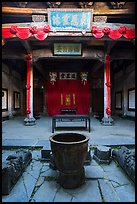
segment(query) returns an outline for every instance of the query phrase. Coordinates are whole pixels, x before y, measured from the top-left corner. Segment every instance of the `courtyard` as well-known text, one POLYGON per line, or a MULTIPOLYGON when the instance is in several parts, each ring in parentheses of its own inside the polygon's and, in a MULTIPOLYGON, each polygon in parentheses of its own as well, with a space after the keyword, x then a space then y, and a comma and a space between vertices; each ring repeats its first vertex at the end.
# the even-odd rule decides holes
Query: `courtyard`
POLYGON ((85 183, 79 187, 74 189, 65 189, 61 187, 57 181, 58 171, 50 168, 49 162, 41 159, 41 149, 49 143, 49 138, 52 134, 52 122, 51 117, 42 116, 41 118, 37 120, 35 126, 25 126, 22 117, 16 117, 7 121, 3 121, 2 126, 2 130, 3 134, 2 139, 2 162, 10 155, 14 154, 19 149, 23 149, 31 151, 32 155, 32 160, 23 173, 11 191, 9 195, 2 195, 2 202, 135 202, 135 185, 120 166, 114 159, 108 164, 98 164, 93 158, 94 148, 99 145, 107 146, 113 149, 117 149, 122 146, 126 146, 131 150, 135 150, 135 121, 118 117, 114 117, 114 124, 111 126, 102 126, 97 118, 91 117, 91 133, 81 128, 82 122, 74 126, 72 122, 68 123, 67 126, 71 128, 66 130, 65 123, 63 124, 64 128, 57 128, 54 134, 65 132, 73 132, 83 134, 89 137, 88 145, 91 151, 91 159, 90 163, 84 165, 85 171, 85 183))

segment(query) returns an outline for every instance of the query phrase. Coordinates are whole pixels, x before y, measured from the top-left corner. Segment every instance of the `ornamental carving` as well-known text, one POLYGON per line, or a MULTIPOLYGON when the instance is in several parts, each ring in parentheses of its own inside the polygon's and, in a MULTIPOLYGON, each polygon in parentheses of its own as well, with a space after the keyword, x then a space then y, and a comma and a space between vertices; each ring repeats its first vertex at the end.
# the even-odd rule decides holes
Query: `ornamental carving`
POLYGON ((13 2, 15 3, 17 7, 25 8, 27 6, 28 2, 13 2))
POLYGON ((107 16, 94 16, 94 22, 99 22, 106 23, 107 21, 107 16))
POLYGON ((46 20, 45 15, 32 15, 32 21, 35 22, 45 22, 46 20))
POLYGON ((118 150, 114 150, 112 151, 112 155, 114 159, 114 161, 115 159, 127 174, 134 183, 135 181, 135 151, 132 151, 125 146, 123 146, 118 150))
POLYGON ((88 72, 82 72, 80 73, 81 75, 81 80, 84 85, 86 84, 88 75, 88 72))
POLYGON ((57 74, 56 72, 49 72, 50 81, 53 86, 55 82, 56 82, 57 74))
POLYGON ((79 8, 90 8, 93 4, 95 2, 76 2, 79 4, 77 5, 81 7, 79 8))
POLYGON ((76 80, 77 78, 77 73, 73 72, 60 72, 59 75, 59 79, 64 80, 76 80))
POLYGON ((126 3, 127 2, 110 2, 111 5, 113 9, 119 9, 123 7, 126 3))
POLYGON ((61 2, 46 2, 47 7, 50 8, 57 8, 63 3, 61 2))
POLYGON ((2 38, 2 46, 6 45, 5 44, 5 40, 6 39, 2 38))

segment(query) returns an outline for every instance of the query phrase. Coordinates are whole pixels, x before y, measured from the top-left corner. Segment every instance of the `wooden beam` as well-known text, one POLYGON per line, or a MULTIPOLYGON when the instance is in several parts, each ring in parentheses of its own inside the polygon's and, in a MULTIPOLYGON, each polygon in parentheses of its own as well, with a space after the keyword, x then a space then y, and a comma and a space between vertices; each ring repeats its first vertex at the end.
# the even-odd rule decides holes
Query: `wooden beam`
POLYGON ((34 60, 34 57, 33 59, 33 66, 36 67, 39 72, 40 72, 44 79, 46 79, 46 76, 43 68, 38 62, 34 60))
MULTIPOLYGON (((2 13, 15 14, 47 14, 47 9, 35 8, 25 8, 9 7, 2 7, 2 13)), ((134 13, 134 9, 133 8, 127 9, 106 9, 108 8, 102 9, 98 9, 98 8, 96 9, 95 7, 94 11, 94 15, 112 15, 127 14, 132 14, 134 13)))
POLYGON ((12 49, 11 51, 7 50, 3 50, 2 53, 2 59, 21 59, 26 60, 26 54, 22 53, 19 52, 21 51, 17 52, 18 51, 14 52, 12 49))
POLYGON ((105 44, 106 48, 106 53, 109 54, 110 54, 111 51, 114 46, 116 45, 117 41, 108 41, 105 43, 106 45, 105 44))
POLYGON ((134 46, 135 44, 135 40, 134 38, 131 42, 133 43, 134 46))
POLYGON ((102 61, 103 58, 104 60, 104 51, 99 49, 89 49, 85 48, 84 50, 83 48, 82 55, 83 56, 54 56, 52 50, 50 49, 43 49, 33 50, 33 52, 32 52, 34 60, 36 61, 40 59, 49 59, 47 58, 54 59, 58 58, 65 59, 72 59, 70 58, 75 59, 75 58, 78 59, 95 59, 95 60, 97 59, 101 61, 102 61))
POLYGON ((19 13, 20 14, 26 14, 24 13, 28 14, 32 14, 32 8, 24 8, 10 7, 2 7, 2 13, 15 14, 19 13))
POLYGON ((14 24, 16 26, 17 26, 21 28, 28 28, 32 26, 43 27, 48 24, 46 23, 48 22, 28 22, 26 23, 10 23, 2 24, 3 29, 4 28, 8 28, 12 26, 14 24))
POLYGON ((100 67, 104 64, 102 60, 102 62, 98 60, 94 66, 93 65, 92 73, 96 72, 100 67))
POLYGON ((130 60, 135 60, 135 50, 133 49, 117 49, 111 52, 111 60, 117 60, 121 59, 130 60))
MULTIPOLYGON (((135 25, 134 24, 118 23, 108 23, 96 22, 92 22, 92 26, 97 26, 97 28, 102 29, 105 27, 109 27, 111 29, 118 29, 119 27, 124 25, 125 26, 128 28, 135 28, 135 25)), ((2 28, 6 28, 10 27, 14 24, 16 26, 21 27, 19 28, 23 27, 30 28, 28 27, 34 26, 34 25, 38 27, 42 27, 48 24, 48 22, 28 22, 26 23, 12 23, 2 24, 2 28)), ((59 31, 57 32, 53 31, 55 32, 49 32, 51 33, 55 33, 53 34, 57 35, 61 33, 64 35, 71 33, 72 35, 78 32, 78 33, 82 33, 82 37, 83 36, 86 35, 81 32, 83 31, 79 31, 75 32, 73 31, 69 32, 63 31, 64 32, 59 31)), ((85 32, 87 33, 91 32, 89 31, 90 32, 85 32)))
POLYGON ((28 54, 31 54, 32 53, 32 49, 30 43, 29 44, 28 40, 24 40, 22 41, 23 40, 20 41, 23 46, 26 50, 27 55, 28 54))

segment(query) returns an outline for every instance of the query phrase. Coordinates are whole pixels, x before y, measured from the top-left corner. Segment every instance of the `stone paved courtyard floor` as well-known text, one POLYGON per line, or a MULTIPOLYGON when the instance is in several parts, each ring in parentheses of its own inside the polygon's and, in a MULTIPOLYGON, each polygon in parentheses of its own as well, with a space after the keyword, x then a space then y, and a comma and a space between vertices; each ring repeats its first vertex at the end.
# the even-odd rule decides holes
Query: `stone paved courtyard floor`
MULTIPOLYGON (((119 165, 113 159, 109 165, 100 165, 92 158, 90 165, 85 165, 85 183, 77 189, 64 189, 57 182, 58 171, 50 169, 49 162, 41 161, 41 150, 46 143, 49 142, 49 137, 52 135, 51 130, 51 126, 52 122, 51 117, 42 117, 36 121, 36 126, 24 126, 23 117, 15 117, 7 121, 2 122, 2 162, 11 154, 20 148, 31 148, 32 156, 32 161, 27 167, 18 181, 11 191, 9 195, 2 196, 2 202, 135 202, 135 185, 119 165)), ((77 128, 75 122, 74 127, 72 122, 66 125, 72 129, 70 130, 63 129, 61 130, 56 130, 55 133, 68 132, 74 132, 83 134, 89 136, 89 145, 93 146, 103 145, 110 146, 113 148, 123 145, 135 149, 135 121, 124 119, 117 117, 114 118, 114 124, 111 126, 102 126, 98 120, 91 116, 91 130, 90 134, 87 130, 81 130, 77 128)), ((93 149, 91 152, 91 157, 93 157, 93 149)), ((83 124, 78 123, 77 126, 83 124)))
MULTIPOLYGON (((49 167, 49 163, 41 160, 41 149, 37 150, 31 150, 32 156, 32 161, 25 170, 20 178, 16 184, 11 191, 9 195, 2 196, 2 202, 135 202, 135 186, 131 179, 130 179, 119 165, 113 159, 109 165, 104 164, 100 165, 93 159, 93 151, 91 151, 91 157, 92 159, 90 165, 84 165, 85 171, 85 183, 79 187, 75 189, 65 189, 60 186, 57 182, 57 178, 58 172, 57 170, 53 170, 49 167)), ((6 159, 8 155, 12 154, 17 150, 3 150, 2 155, 3 161, 6 159)))

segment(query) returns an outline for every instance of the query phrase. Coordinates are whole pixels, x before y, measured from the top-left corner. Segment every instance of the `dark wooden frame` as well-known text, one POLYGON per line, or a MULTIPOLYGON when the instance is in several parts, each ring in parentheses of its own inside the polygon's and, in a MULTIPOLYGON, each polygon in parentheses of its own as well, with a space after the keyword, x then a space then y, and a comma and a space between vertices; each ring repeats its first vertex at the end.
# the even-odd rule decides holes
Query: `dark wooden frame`
POLYGON ((119 92, 115 92, 115 109, 118 110, 122 110, 122 91, 117 91, 119 92), (116 98, 119 93, 120 97, 120 107, 117 107, 117 103, 116 105, 117 101, 116 98))
MULTIPOLYGON (((6 99, 6 105, 5 103, 6 107, 7 108, 3 108, 2 106, 2 112, 9 110, 8 109, 8 89, 2 88, 2 92, 3 92, 3 90, 6 94, 5 98, 6 97, 5 101, 6 99)), ((2 93, 2 97, 3 97, 3 93, 2 93)))
POLYGON ((14 110, 17 110, 21 108, 21 96, 20 92, 16 91, 14 91, 14 97, 13 95, 14 103, 14 110), (16 102, 17 98, 16 100, 16 96, 20 97, 19 98, 18 100, 19 100, 18 104, 19 102, 19 107, 15 106, 17 105, 16 102))
POLYGON ((76 114, 76 109, 74 108, 61 108, 60 111, 60 113, 64 115, 65 114, 69 114, 67 115, 71 114, 74 115, 72 114, 76 114))
POLYGON ((52 133, 54 133, 54 129, 57 127, 56 123, 59 122, 70 122, 81 121, 85 121, 85 127, 87 130, 87 121, 88 123, 88 130, 90 133, 90 116, 88 115, 73 115, 69 114, 71 115, 56 115, 52 117, 52 133))
POLYGON ((78 56, 82 56, 83 55, 83 51, 82 46, 83 48, 82 43, 76 43, 78 42, 74 43, 76 42, 70 43, 66 43, 58 42, 60 43, 53 43, 53 49, 52 47, 53 56, 64 56, 68 57, 72 56, 73 57, 78 56), (62 54, 64 53, 60 54, 55 53, 54 49, 54 45, 56 44, 80 44, 81 46, 81 53, 79 54, 73 54, 75 55, 71 54, 62 54))
POLYGON ((130 108, 129 105, 129 95, 130 91, 134 91, 133 90, 135 91, 135 88, 132 88, 128 89, 128 111, 135 111, 135 106, 134 108, 130 108))

